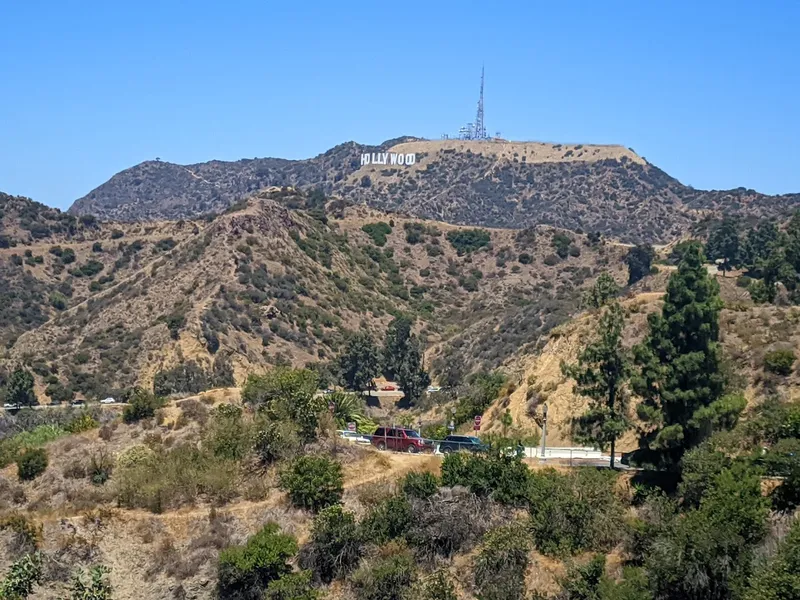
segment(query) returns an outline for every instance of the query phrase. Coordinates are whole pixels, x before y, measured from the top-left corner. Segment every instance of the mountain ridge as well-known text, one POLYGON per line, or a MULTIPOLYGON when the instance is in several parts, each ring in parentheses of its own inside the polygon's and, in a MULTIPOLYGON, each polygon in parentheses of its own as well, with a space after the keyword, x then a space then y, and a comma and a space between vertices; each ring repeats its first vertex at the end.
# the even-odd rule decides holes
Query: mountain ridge
POLYGON ((691 232, 707 217, 727 213, 747 218, 782 217, 800 205, 800 193, 769 196, 744 187, 731 190, 696 190, 678 181, 628 148, 617 145, 570 145, 533 142, 438 140, 400 137, 372 147, 348 141, 310 159, 294 160, 274 158, 213 161, 186 166, 149 160, 121 172, 73 204, 69 214, 93 214, 102 219, 122 221, 192 219, 210 212, 218 213, 258 190, 269 186, 309 188, 319 187, 326 194, 381 210, 464 225, 521 228, 542 224, 577 231, 593 231, 628 242, 667 243, 691 232), (371 157, 398 154, 415 156, 413 164, 362 164, 362 154, 371 157))

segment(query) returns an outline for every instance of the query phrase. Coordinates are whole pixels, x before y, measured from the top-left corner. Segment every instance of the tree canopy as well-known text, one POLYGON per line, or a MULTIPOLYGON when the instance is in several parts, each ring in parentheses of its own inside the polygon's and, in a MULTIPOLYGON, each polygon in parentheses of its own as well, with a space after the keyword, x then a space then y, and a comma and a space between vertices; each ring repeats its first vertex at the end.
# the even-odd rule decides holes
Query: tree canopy
POLYGON ((614 467, 614 450, 616 440, 630 425, 627 413, 626 396, 626 387, 630 372, 630 362, 627 351, 622 347, 622 334, 624 326, 624 313, 619 303, 614 302, 605 311, 599 322, 595 340, 584 348, 579 355, 577 365, 562 365, 563 372, 576 380, 575 393, 588 397, 590 401, 590 408, 574 422, 575 432, 577 440, 594 444, 603 449, 610 445, 611 451, 610 465, 614 467))
POLYGON ((644 399, 637 409, 639 417, 650 426, 641 438, 639 457, 662 466, 676 466, 686 449, 694 447, 711 434, 714 428, 725 423, 743 408, 738 401, 722 397, 725 381, 720 365, 721 353, 719 342, 719 315, 722 308, 718 283, 710 277, 704 265, 704 257, 699 244, 694 244, 687 249, 676 273, 670 277, 661 314, 648 315, 648 332, 645 340, 633 349, 638 370, 632 379, 634 391, 644 399))
POLYGON ((628 285, 632 285, 643 278, 650 273, 652 262, 655 256, 654 248, 648 244, 640 244, 630 249, 625 259, 629 272, 628 285))

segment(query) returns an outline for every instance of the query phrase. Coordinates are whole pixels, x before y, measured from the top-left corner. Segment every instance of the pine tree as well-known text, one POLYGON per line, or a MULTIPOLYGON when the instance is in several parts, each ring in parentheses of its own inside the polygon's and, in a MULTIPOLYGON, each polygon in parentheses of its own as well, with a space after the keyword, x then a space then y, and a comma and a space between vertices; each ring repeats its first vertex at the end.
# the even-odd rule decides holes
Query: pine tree
POLYGON ((630 362, 627 351, 622 347, 622 334, 624 327, 624 314, 621 306, 616 301, 609 306, 600 319, 597 331, 597 339, 586 347, 578 356, 578 363, 574 365, 562 365, 562 371, 576 380, 573 392, 590 398, 591 403, 588 410, 574 421, 576 437, 579 441, 595 444, 603 450, 610 445, 611 458, 610 465, 614 469, 615 440, 630 426, 628 415, 626 388, 630 374, 630 362))
POLYGON ((718 283, 707 273, 700 244, 693 244, 686 252, 676 272, 670 278, 661 315, 654 312, 648 316, 649 331, 645 340, 633 350, 638 370, 632 378, 633 390, 644 399, 637 409, 638 416, 651 427, 643 433, 637 458, 663 466, 675 467, 686 450, 697 445, 710 434, 714 427, 729 423, 740 404, 722 396, 725 382, 720 366, 721 352, 719 341, 719 314, 722 307, 718 283))
POLYGON ((723 259, 722 267, 723 273, 739 265, 740 253, 739 224, 737 219, 726 216, 718 226, 711 233, 706 248, 706 254, 708 259, 712 260, 723 259))
POLYGON ((359 392, 370 388, 373 380, 379 374, 380 355, 372 336, 365 332, 361 332, 353 335, 348 341, 338 361, 343 381, 348 389, 359 392))

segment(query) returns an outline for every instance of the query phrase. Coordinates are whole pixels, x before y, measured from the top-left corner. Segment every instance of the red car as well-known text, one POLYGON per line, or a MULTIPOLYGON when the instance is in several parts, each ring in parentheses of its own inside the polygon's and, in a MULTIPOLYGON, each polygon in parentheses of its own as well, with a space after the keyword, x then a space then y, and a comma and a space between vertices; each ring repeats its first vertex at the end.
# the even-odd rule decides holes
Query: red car
POLYGON ((397 388, 395 386, 391 385, 386 385, 381 388, 381 391, 395 391, 397 388))
POLYGON ((403 452, 413 453, 433 451, 433 443, 422 438, 419 433, 411 429, 399 428, 379 427, 371 437, 371 444, 379 450, 393 450, 403 452))

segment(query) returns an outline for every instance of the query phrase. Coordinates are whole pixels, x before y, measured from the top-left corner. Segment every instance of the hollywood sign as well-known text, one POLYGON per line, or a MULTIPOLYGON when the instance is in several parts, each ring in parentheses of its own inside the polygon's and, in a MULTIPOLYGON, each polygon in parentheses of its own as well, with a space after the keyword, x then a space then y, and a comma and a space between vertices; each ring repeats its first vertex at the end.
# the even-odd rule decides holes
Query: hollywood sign
POLYGON ((365 153, 361 155, 361 166, 373 164, 376 165, 390 165, 409 166, 415 164, 416 160, 416 154, 412 153, 405 154, 401 153, 365 153))

